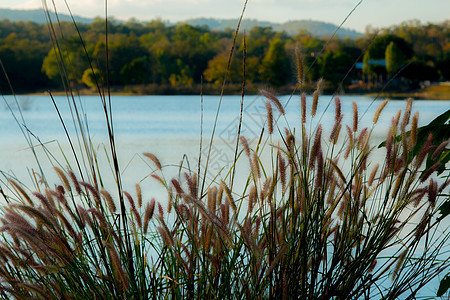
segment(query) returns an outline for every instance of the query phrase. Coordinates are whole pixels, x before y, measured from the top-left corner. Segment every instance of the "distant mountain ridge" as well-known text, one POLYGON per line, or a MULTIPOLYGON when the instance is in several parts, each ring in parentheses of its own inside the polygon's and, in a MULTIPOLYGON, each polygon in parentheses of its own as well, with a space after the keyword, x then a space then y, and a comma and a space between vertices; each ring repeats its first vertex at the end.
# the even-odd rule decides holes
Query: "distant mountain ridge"
MULTIPOLYGON (((250 30, 253 26, 270 27, 275 31, 284 31, 290 35, 295 35, 302 29, 308 31, 312 35, 321 37, 334 34, 338 26, 334 24, 325 22, 310 20, 303 20, 289 21, 282 23, 277 23, 265 21, 261 21, 254 19, 244 19, 241 24, 241 29, 250 30)), ((239 19, 225 19, 203 18, 196 18, 182 22, 192 25, 203 26, 207 26, 212 30, 216 30, 220 31, 231 28, 235 29, 239 19)), ((337 33, 338 36, 343 37, 356 38, 354 37, 363 36, 363 34, 355 30, 344 28, 340 28, 337 33)))
MULTIPOLYGON (((43 9, 23 10, 19 10, 0 8, 0 20, 8 19, 12 22, 23 21, 29 21, 40 24, 46 24, 46 15, 43 9)), ((75 21, 81 23, 90 23, 93 19, 78 16, 74 16, 75 21)), ((72 19, 69 15, 65 14, 58 14, 59 19, 62 21, 72 21, 72 19)), ((55 15, 52 11, 51 16, 55 20, 55 15)))
MULTIPOLYGON (((296 35, 302 29, 306 30, 312 35, 321 37, 333 34, 338 26, 334 24, 325 22, 309 20, 288 21, 283 23, 277 23, 265 21, 261 21, 254 19, 244 19, 241 25, 241 29, 250 30, 253 26, 270 27, 276 31, 284 31, 290 35, 296 35)), ((46 24, 46 17, 43 9, 26 10, 17 10, 0 8, 0 20, 7 19, 13 22, 20 21, 29 21, 41 24, 46 24)), ((179 23, 184 23, 196 26, 206 26, 211 30, 221 31, 227 29, 235 29, 238 21, 237 19, 194 18, 179 23)), ((341 38, 346 37, 353 38, 364 35, 356 31, 345 28, 340 28, 336 34, 341 38)), ((79 23, 90 23, 94 19, 74 16, 75 21, 79 23)), ((71 17, 66 14, 58 14, 60 21, 72 21, 71 17)), ((55 19, 55 14, 51 13, 52 19, 55 19)), ((178 24, 176 23, 169 23, 172 24, 178 24)))

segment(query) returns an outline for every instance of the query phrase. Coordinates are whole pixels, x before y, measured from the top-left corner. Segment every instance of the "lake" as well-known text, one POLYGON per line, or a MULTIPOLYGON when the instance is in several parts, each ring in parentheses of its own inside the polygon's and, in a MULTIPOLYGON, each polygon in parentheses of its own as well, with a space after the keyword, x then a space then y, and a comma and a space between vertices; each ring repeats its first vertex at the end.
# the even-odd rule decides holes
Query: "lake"
MULTIPOLYGON (((150 152, 158 156, 163 165, 167 179, 177 175, 179 162, 185 156, 190 163, 183 166, 197 170, 200 140, 203 146, 202 156, 203 166, 213 128, 219 100, 219 96, 205 96, 202 101, 200 96, 112 96, 112 104, 113 124, 124 189, 133 193, 135 183, 140 182, 145 200, 155 197, 157 201, 165 202, 167 196, 163 188, 148 176, 154 169, 154 165, 141 153, 150 152), (202 127, 202 139, 200 134, 202 127)), ((31 187, 31 170, 40 171, 22 131, 32 133, 31 140, 48 181, 52 183, 60 182, 51 166, 59 164, 65 168, 69 163, 75 170, 75 165, 64 129, 50 97, 46 96, 19 96, 16 103, 12 96, 6 96, 0 110, 0 170, 5 174, 15 176, 31 187)), ((241 96, 225 96, 222 101, 207 175, 208 180, 213 180, 214 176, 224 177, 233 160, 240 110, 241 96)), ((105 119, 99 97, 85 96, 77 99, 78 107, 87 123, 87 128, 97 151, 102 177, 106 186, 113 186, 113 174, 104 151, 109 152, 105 119)), ((241 132, 247 138, 251 145, 255 145, 260 135, 262 128, 266 127, 266 116, 265 99, 260 96, 245 96, 243 106, 243 118, 241 132)), ((371 127, 374 114, 381 101, 367 96, 341 96, 345 124, 352 124, 352 103, 357 101, 360 121, 359 129, 366 126, 371 127)), ((399 99, 388 103, 372 133, 372 145, 376 145, 385 138, 392 119, 399 109, 404 110, 407 102, 399 99)), ((300 126, 300 96, 284 96, 279 98, 286 107, 286 118, 275 115, 282 133, 286 126, 298 130, 300 126)), ((316 117, 313 121, 307 123, 310 128, 315 128, 319 122, 323 125, 324 136, 326 141, 334 122, 334 101, 331 96, 321 96, 316 117)), ((450 101, 419 100, 414 102, 412 110, 420 113, 419 125, 425 125, 450 107, 450 101)), ((58 109, 76 148, 79 151, 71 110, 73 110, 66 97, 59 96, 54 98, 58 109)), ((434 296, 440 280, 436 279, 426 287, 423 293, 434 296)), ((249 170, 245 160, 237 173, 237 179, 244 179, 249 170)), ((275 137, 262 141, 267 150, 279 140, 275 137)), ((384 154, 375 152, 371 161, 384 159, 384 154)), ((237 191, 245 180, 236 180, 237 191)), ((311 105, 312 100, 309 96, 307 103, 311 105)), ((0 182, 4 186, 4 175, 0 182)))
MULTIPOLYGON (((144 182, 143 189, 155 195, 163 197, 152 182, 147 181, 148 174, 154 169, 150 161, 142 156, 142 152, 151 152, 158 156, 165 168, 166 175, 173 176, 177 174, 179 164, 184 155, 188 159, 191 168, 196 170, 198 160, 203 107, 203 149, 202 153, 203 161, 206 156, 220 96, 204 96, 202 101, 200 96, 112 96, 112 105, 113 123, 119 160, 125 189, 133 190, 135 182, 144 182)), ((58 182, 51 165, 58 161, 62 167, 66 167, 68 163, 75 167, 67 139, 56 110, 49 96, 19 96, 16 103, 12 96, 5 96, 0 111, 0 139, 2 143, 0 150, 0 171, 13 175, 26 183, 31 181, 30 170, 39 171, 36 162, 21 130, 32 132, 31 140, 36 150, 36 155, 41 162, 45 173, 50 182, 58 182), (43 151, 41 143, 47 148, 49 152, 43 151), (14 119, 13 113, 18 120, 20 127, 14 119), (20 110, 25 121, 21 121, 20 110)), ((224 96, 221 104, 210 161, 208 176, 210 180, 222 170, 230 167, 234 153, 240 109, 241 96, 224 96)), ((105 184, 112 183, 112 172, 104 155, 107 144, 107 130, 99 96, 84 96, 76 100, 78 108, 87 122, 90 135, 97 150, 105 184)), ((255 144, 266 121, 265 99, 261 96, 245 96, 243 106, 243 119, 241 131, 251 144, 255 144)), ((360 127, 371 126, 374 113, 381 101, 368 96, 341 96, 344 123, 352 123, 352 102, 356 100, 359 110, 360 127)), ((426 124, 450 107, 450 101, 416 100, 413 105, 413 114, 417 109, 420 114, 420 125, 426 124)), ((282 133, 285 127, 300 128, 300 102, 299 95, 279 97, 281 101, 286 107, 286 117, 277 118, 282 133)), ((378 142, 384 139, 392 118, 400 108, 404 110, 406 101, 392 99, 384 110, 373 132, 373 138, 378 142)), ((319 121, 323 124, 325 134, 330 131, 334 123, 334 101, 331 96, 320 96, 317 116, 309 126, 316 127, 319 121)), ((75 133, 75 127, 71 113, 72 107, 65 96, 55 96, 55 102, 77 149, 79 149, 75 133)), ((265 141, 266 147, 278 139, 265 141)), ((308 97, 307 102, 311 106, 312 99, 308 97)))

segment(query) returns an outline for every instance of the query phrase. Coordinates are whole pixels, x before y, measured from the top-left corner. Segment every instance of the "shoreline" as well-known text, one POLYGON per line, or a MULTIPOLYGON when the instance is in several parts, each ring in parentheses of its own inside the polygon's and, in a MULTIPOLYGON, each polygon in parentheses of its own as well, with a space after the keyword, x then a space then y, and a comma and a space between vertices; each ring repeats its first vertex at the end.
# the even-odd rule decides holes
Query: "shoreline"
MULTIPOLYGON (((150 85, 128 86, 111 87, 111 95, 118 96, 134 96, 157 95, 219 95, 221 88, 213 85, 185 87, 173 87, 166 85, 155 85, 150 85)), ((414 90, 397 92, 393 91, 384 91, 380 92, 360 89, 356 90, 347 90, 339 95, 354 95, 386 97, 393 100, 412 98, 416 100, 450 100, 450 85, 436 85, 414 90)), ((245 91, 245 95, 252 95, 259 94, 260 89, 268 89, 273 91, 279 95, 289 95, 296 91, 295 85, 286 86, 275 89, 260 85, 247 85, 245 91)), ((239 84, 231 84, 224 87, 224 95, 240 95, 243 87, 239 84)), ((88 96, 93 96, 98 95, 97 89, 82 88, 77 90, 79 95, 88 96)), ((42 92, 17 93, 17 95, 48 95, 48 91, 42 92)), ((52 95, 66 95, 65 91, 52 91, 52 95)), ((334 94, 332 90, 325 89, 324 94, 329 95, 334 94)), ((303 89, 306 93, 309 93, 310 87, 306 85, 303 89)))

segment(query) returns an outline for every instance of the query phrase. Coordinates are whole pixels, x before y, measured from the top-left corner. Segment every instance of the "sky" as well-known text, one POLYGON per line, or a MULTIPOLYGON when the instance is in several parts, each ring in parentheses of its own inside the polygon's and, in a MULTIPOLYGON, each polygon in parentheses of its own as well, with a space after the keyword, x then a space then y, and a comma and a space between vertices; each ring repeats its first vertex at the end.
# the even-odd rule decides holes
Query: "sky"
MULTIPOLYGON (((225 18, 238 18, 243 10, 245 0, 108 0, 108 14, 122 20, 133 18, 143 21, 149 21, 156 18, 174 22, 200 17, 225 18)), ((450 0, 362 0, 362 2, 344 24, 344 27, 364 32, 367 26, 378 27, 386 27, 410 20, 417 19, 424 23, 430 22, 435 23, 450 19, 450 0)), ((244 18, 258 19, 263 21, 282 22, 293 20, 312 20, 323 21, 339 25, 361 0, 249 0, 245 11, 244 18)), ((105 16, 105 0, 67 0, 73 14, 85 17, 105 16)), ((42 0, 0 0, 0 8, 33 9, 42 7, 42 0)), ((67 12, 63 0, 54 0, 59 12, 67 12)), ((52 0, 46 0, 49 6, 52 0)))

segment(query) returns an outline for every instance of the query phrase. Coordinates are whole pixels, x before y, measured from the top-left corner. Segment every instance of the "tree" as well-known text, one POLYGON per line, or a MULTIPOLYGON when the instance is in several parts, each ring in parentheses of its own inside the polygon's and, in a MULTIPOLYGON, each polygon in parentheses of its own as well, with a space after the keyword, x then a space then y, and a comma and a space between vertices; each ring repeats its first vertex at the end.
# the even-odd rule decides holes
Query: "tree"
POLYGON ((174 73, 169 76, 169 81, 171 85, 171 86, 176 87, 178 86, 191 87, 194 81, 192 77, 191 71, 188 65, 185 65, 179 58, 176 62, 178 68, 178 72, 174 73))
POLYGON ((350 80, 350 76, 346 76, 351 68, 355 61, 358 56, 355 57, 355 52, 353 48, 349 47, 345 47, 340 49, 335 52, 330 50, 326 51, 323 56, 319 57, 318 63, 320 67, 320 76, 329 82, 333 88, 337 88, 339 83, 344 80, 343 85, 348 84, 350 80))
POLYGON ((422 61, 418 60, 413 60, 413 61, 409 63, 407 67, 402 71, 401 75, 406 78, 414 82, 424 81, 426 80, 435 81, 439 79, 439 74, 437 70, 433 67, 428 65, 422 61))
POLYGON ((441 76, 444 80, 450 80, 450 51, 447 51, 437 62, 436 66, 441 76))
POLYGON ((405 62, 405 58, 403 53, 402 52, 392 40, 387 47, 385 51, 386 69, 389 75, 391 75, 391 76, 395 74, 404 66, 405 62))
POLYGON ((267 82, 272 85, 277 86, 281 86, 287 83, 287 82, 291 77, 291 64, 284 47, 284 43, 280 38, 275 38, 270 42, 269 47, 262 61, 261 72, 261 77, 267 82))
MULTIPOLYGON (((60 51, 58 51, 54 48, 52 48, 44 59, 42 66, 42 70, 47 76, 49 78, 55 81, 59 82, 61 78, 61 72, 60 68, 63 67, 68 77, 67 79, 74 82, 81 83, 84 72, 89 66, 85 51, 81 42, 77 37, 72 37, 65 41, 62 46, 60 51)), ((88 51, 88 55, 90 55, 90 51, 88 51)))
POLYGON ((96 88, 99 84, 100 86, 102 81, 101 78, 101 72, 99 69, 95 68, 93 69, 89 68, 84 71, 81 82, 82 81, 86 86, 93 88, 96 88))
POLYGON ((385 72, 385 66, 372 62, 379 60, 385 60, 386 49, 392 41, 403 55, 405 59, 410 59, 413 55, 413 51, 411 45, 401 38, 391 34, 384 34, 376 37, 371 44, 364 55, 363 62, 364 62, 363 71, 366 74, 372 75, 381 74, 385 72))
POLYGON ((124 65, 120 72, 120 76, 122 80, 125 84, 141 84, 146 83, 150 81, 151 75, 150 62, 148 57, 145 56, 133 59, 130 63, 124 65))
MULTIPOLYGON (((266 50, 267 45, 271 39, 275 36, 275 32, 273 31, 271 27, 266 27, 255 26, 251 30, 247 38, 246 43, 246 47, 247 55, 250 57, 254 56, 259 57, 263 57, 264 53, 266 50)), ((242 51, 243 44, 240 50, 242 51)))

